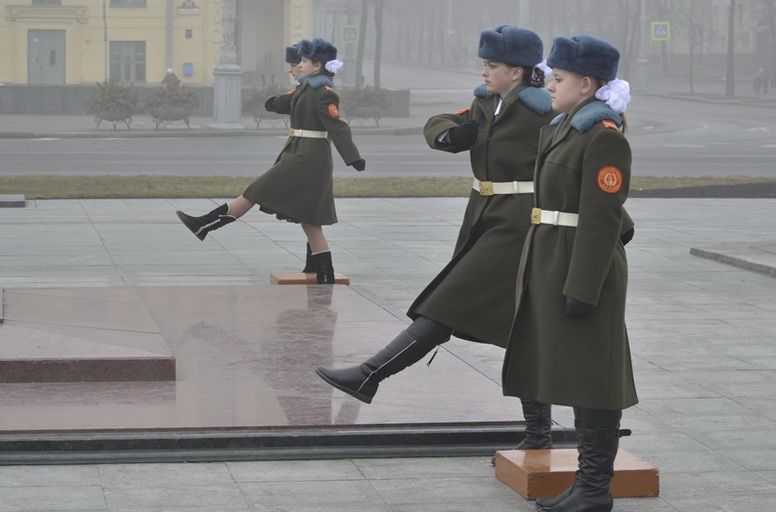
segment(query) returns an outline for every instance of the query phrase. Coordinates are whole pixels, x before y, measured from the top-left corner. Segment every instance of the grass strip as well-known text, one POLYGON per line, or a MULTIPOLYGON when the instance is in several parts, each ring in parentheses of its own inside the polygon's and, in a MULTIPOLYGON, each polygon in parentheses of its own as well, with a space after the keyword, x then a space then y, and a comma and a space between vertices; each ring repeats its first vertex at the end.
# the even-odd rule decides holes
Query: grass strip
MULTIPOLYGON (((27 199, 113 199, 136 198, 191 198, 234 197, 244 190, 255 177, 215 176, 47 176, 25 175, 21 176, 0 176, 0 194, 24 194, 27 199)), ((467 197, 471 186, 471 177, 375 177, 334 177, 335 197, 467 197)), ((725 186, 758 183, 775 183, 776 178, 746 177, 633 177, 631 184, 631 190, 677 189, 686 187, 725 186)))

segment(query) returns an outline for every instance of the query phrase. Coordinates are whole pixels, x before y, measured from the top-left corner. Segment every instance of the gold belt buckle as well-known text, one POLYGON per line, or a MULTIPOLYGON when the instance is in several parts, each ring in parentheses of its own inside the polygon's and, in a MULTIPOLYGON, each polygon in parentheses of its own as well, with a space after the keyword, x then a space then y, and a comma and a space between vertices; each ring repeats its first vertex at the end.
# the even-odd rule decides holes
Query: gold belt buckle
POLYGON ((542 210, 539 208, 532 208, 531 215, 531 223, 536 225, 541 224, 541 214, 542 210))
POLYGON ((482 196, 490 196, 494 195, 493 190, 493 182, 489 181, 479 181, 479 191, 482 196))

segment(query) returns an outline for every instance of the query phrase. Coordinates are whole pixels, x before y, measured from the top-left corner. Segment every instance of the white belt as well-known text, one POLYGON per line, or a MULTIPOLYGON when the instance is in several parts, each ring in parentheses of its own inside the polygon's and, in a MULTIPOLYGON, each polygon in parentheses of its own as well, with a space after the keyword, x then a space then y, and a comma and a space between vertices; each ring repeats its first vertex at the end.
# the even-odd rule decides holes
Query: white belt
POLYGON ((328 137, 328 133, 325 131, 320 131, 297 129, 289 129, 289 136, 307 138, 319 138, 324 139, 328 137))
POLYGON ((495 182, 487 181, 481 181, 475 178, 474 177, 472 188, 478 191, 482 196, 522 194, 532 194, 534 191, 534 185, 532 181, 495 182))
POLYGON ((546 224, 559 226, 574 227, 578 226, 578 221, 579 215, 576 213, 569 213, 557 211, 550 211, 537 208, 533 208, 531 214, 531 223, 536 225, 541 224, 546 224))

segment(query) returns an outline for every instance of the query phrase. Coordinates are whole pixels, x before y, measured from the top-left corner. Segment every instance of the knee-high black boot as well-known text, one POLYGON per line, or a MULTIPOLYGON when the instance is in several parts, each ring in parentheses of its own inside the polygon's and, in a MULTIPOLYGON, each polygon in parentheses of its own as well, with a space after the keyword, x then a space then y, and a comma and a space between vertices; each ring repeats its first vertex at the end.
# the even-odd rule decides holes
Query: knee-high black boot
POLYGON ((175 212, 181 221, 198 239, 203 240, 209 232, 219 228, 236 220, 236 217, 229 215, 229 207, 226 203, 202 216, 198 217, 192 217, 179 210, 175 212))
POLYGON ((342 369, 326 368, 319 368, 315 371, 321 378, 331 385, 366 403, 370 403, 377 391, 379 383, 386 378, 399 372, 417 362, 438 345, 447 341, 451 334, 451 329, 425 317, 419 317, 406 329, 399 334, 394 340, 372 357, 357 366, 342 369))
MULTIPOLYGON (((542 510, 545 508, 552 507, 564 500, 573 493, 578 484, 580 475, 577 470, 574 481, 571 486, 558 496, 543 498, 538 498, 536 501, 537 509, 542 510)), ((575 429, 578 433, 580 426, 580 420, 575 407, 575 417, 574 421, 575 429)), ((578 444, 578 451, 579 449, 579 442, 578 444)))
POLYGON ((614 461, 618 450, 620 433, 619 426, 621 410, 598 410, 577 408, 574 413, 579 415, 579 427, 577 428, 579 459, 578 471, 575 482, 565 498, 552 505, 543 507, 537 502, 537 510, 547 512, 611 512, 613 505, 610 485, 614 472, 614 461))
POLYGON ((305 266, 302 271, 304 273, 312 273, 316 271, 312 262, 311 246, 308 242, 306 245, 306 257, 305 266))
POLYGON ((521 399, 523 414, 526 423, 525 436, 515 449, 519 450, 538 449, 545 449, 552 448, 552 430, 551 405, 539 401, 525 400, 521 399))
POLYGON ((321 252, 322 253, 311 254, 311 263, 317 276, 317 284, 335 284, 335 278, 331 255, 331 251, 321 252))
MULTIPOLYGON (((547 449, 552 448, 552 430, 551 405, 539 401, 525 400, 521 400, 523 414, 525 421, 525 437, 515 448, 515 450, 547 449)), ((495 454, 491 460, 491 464, 495 466, 495 454)))

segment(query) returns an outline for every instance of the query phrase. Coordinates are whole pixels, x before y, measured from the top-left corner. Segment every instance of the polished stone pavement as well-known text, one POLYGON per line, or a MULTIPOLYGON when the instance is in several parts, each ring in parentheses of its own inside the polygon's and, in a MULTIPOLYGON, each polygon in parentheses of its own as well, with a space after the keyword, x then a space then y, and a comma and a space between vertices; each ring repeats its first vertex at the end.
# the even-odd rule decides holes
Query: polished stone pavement
MULTIPOLYGON (((0 433, 139 430, 198 431, 377 425, 456 424, 491 422, 513 423, 521 419, 509 398, 502 397, 497 384, 445 350, 440 351, 429 371, 421 363, 381 385, 376 407, 368 407, 324 383, 313 371, 318 366, 355 365, 383 347, 383 341, 399 333, 406 324, 347 286, 264 286, 57 288, 11 289, 4 292, 4 323, 0 328, 0 350, 0 360, 25 356, 25 345, 38 343, 47 334, 57 342, 79 340, 92 351, 115 352, 114 360, 102 363, 118 370, 121 364, 134 365, 140 356, 154 351, 174 355, 177 375, 171 380, 122 382, 125 372, 106 382, 32 382, 0 383, 0 433)), ((62 349, 52 344, 50 359, 62 359, 62 349)), ((35 372, 42 361, 30 358, 27 372, 35 372)))
MULTIPOLYGON (((622 446, 661 468, 661 498, 618 501, 615 510, 622 512, 772 512, 776 504, 776 279, 688 254, 691 249, 773 241, 776 200, 731 199, 633 199, 627 205, 637 224, 636 238, 629 245, 630 281, 627 317, 640 403, 624 413, 623 425, 635 432, 622 446)), ((534 507, 495 480, 487 457, 466 458, 356 459, 324 461, 236 462, 193 464, 0 467, 0 511, 223 511, 529 511, 534 507)), ((219 231, 202 244, 182 228, 174 217, 174 208, 205 212, 218 202, 205 200, 30 201, 27 208, 0 210, 0 288, 17 288, 228 285, 268 284, 270 271, 301 269, 304 243, 300 229, 256 213, 219 231)), ((337 201, 341 223, 327 230, 334 249, 335 267, 352 279, 354 291, 398 316, 449 257, 465 202, 460 199, 351 199, 337 201)), ((456 340, 450 346, 487 366, 497 381, 503 351, 456 340)), ((568 410, 554 407, 554 415, 567 425, 568 410)))

